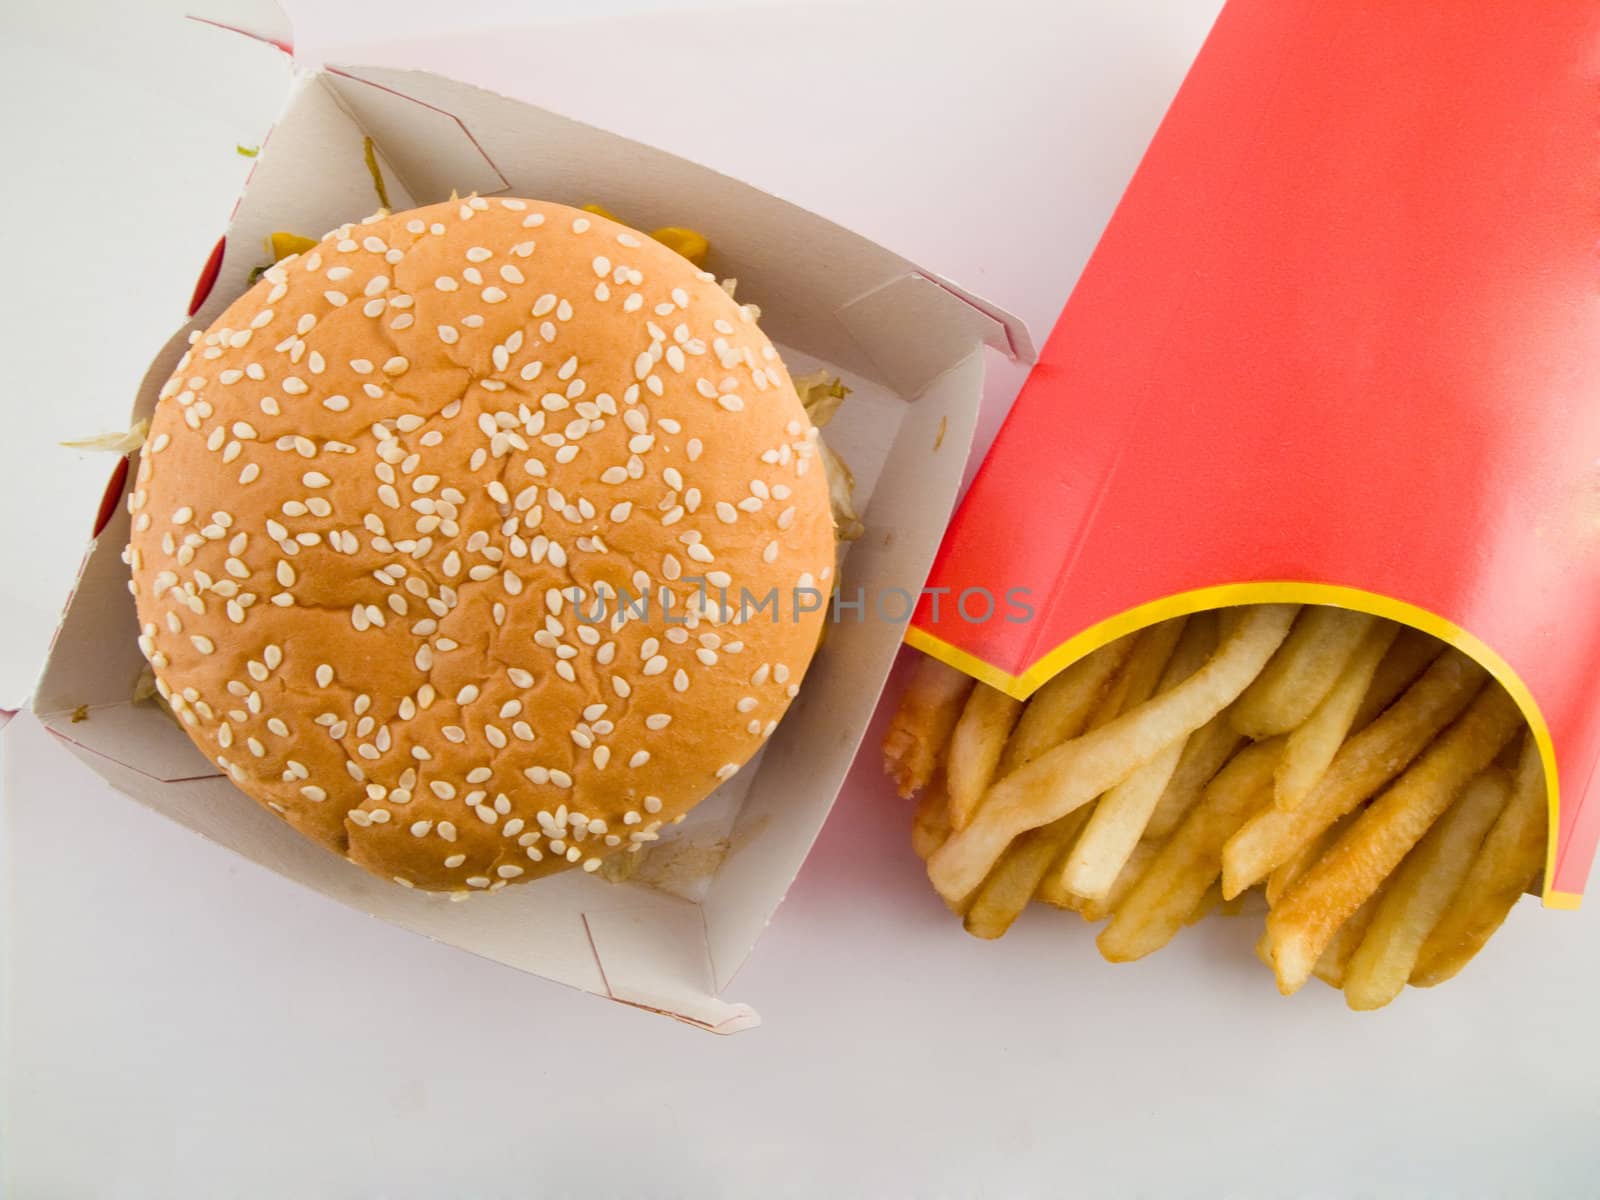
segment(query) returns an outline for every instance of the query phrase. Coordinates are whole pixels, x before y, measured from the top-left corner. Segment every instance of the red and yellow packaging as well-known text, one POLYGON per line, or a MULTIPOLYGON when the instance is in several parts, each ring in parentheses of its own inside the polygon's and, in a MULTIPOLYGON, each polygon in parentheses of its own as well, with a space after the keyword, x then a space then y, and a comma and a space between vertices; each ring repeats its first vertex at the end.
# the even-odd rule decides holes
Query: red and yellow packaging
POLYGON ((1544 903, 1576 908, 1600 835, 1600 195, 1600 5, 1509 0, 1324 3, 1319 0, 1230 0, 1173 104, 952 525, 907 640, 1020 699, 1081 654, 1156 619, 1218 606, 1269 601, 1339 604, 1414 624, 1476 656, 1523 708, 1543 754, 1553 807, 1544 903))

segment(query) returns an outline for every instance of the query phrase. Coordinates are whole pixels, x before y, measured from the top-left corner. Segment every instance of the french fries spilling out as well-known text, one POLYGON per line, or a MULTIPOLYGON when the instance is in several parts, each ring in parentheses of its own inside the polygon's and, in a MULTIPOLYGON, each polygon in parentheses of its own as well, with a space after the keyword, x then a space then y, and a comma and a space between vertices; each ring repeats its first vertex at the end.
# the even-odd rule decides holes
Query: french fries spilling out
POLYGON ((1136 960, 1166 945, 1181 929, 1213 911, 1237 912, 1245 894, 1260 890, 1268 912, 1257 952, 1289 995, 1314 976, 1341 990, 1355 1010, 1382 1008, 1407 985, 1430 986, 1452 977, 1475 955, 1543 872, 1547 831, 1546 787, 1539 752, 1513 699, 1475 661, 1426 634, 1365 614, 1322 606, 1259 605, 1205 612, 1149 626, 1080 658, 1021 703, 930 658, 921 659, 884 739, 885 765, 903 798, 917 797, 912 840, 936 890, 974 936, 999 938, 1034 899, 1104 924, 1096 944, 1110 962, 1136 960))

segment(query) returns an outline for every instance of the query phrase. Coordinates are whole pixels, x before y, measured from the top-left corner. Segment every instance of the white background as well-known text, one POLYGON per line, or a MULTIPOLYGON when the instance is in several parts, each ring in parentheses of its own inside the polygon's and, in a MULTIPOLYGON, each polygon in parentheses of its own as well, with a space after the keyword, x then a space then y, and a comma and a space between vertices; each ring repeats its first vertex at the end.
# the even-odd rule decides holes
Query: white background
MULTIPOLYGON (((1593 1194, 1600 1186, 1599 940, 1593 919, 1520 906, 1490 950, 1454 984, 1360 1017, 1318 984, 1285 1002, 1252 956, 1249 923, 1212 919, 1140 965, 1104 965, 1076 916, 1032 912, 1002 943, 977 943, 948 919, 906 846, 906 816, 865 754, 810 861, 731 995, 762 1012, 762 1028, 724 1040, 572 992, 391 929, 282 882, 137 808, 88 775, 24 715, 5 730, 5 1178, 8 1196, 506 1197, 536 1195, 1104 1195, 1593 1194)), ((823 5, 680 13, 674 0, 569 3, 554 14, 548 57, 526 65, 547 105, 688 154, 839 219, 1018 311, 1041 341, 1218 7, 1215 0, 1107 4, 823 5)), ((286 88, 288 66, 275 52, 178 20, 178 0, 90 8, 12 0, 0 44, 6 281, 0 300, 8 367, 0 466, 0 706, 27 694, 113 460, 57 449, 57 441, 120 426, 145 360, 170 332, 247 168, 232 146, 260 141, 286 88)), ((512 4, 349 1, 298 13, 301 46, 493 22, 512 4)), ((997 364, 988 429, 1021 378, 997 364)), ((448 38, 392 55, 452 62, 448 38)))

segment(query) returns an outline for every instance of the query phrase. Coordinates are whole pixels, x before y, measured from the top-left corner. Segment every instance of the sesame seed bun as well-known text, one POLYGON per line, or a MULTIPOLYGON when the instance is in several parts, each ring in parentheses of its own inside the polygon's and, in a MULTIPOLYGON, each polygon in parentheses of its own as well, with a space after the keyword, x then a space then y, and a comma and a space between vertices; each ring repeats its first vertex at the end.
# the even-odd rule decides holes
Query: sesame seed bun
POLYGON ((387 879, 430 890, 494 889, 645 844, 737 770, 764 742, 794 696, 820 635, 821 612, 796 612, 793 588, 829 589, 836 546, 815 435, 782 362, 746 307, 674 252, 608 219, 546 202, 471 197, 340 228, 302 255, 279 263, 197 338, 160 394, 133 491, 130 560, 144 654, 191 739, 247 793, 307 836, 387 879), (757 599, 777 589, 781 611, 738 611, 741 588, 757 599))

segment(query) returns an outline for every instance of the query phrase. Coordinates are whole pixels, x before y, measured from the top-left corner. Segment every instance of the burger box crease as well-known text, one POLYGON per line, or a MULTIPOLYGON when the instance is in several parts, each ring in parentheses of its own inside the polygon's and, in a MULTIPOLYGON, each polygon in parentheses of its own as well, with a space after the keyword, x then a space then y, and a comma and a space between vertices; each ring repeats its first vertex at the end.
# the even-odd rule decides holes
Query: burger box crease
MULTIPOLYGON (((85 557, 30 704, 44 725, 92 770, 125 795, 269 869, 386 921, 537 975, 724 1033, 759 1022, 750 1007, 720 998, 798 871, 843 781, 901 641, 905 623, 874 611, 873 597, 923 581, 957 494, 981 399, 985 346, 1027 361, 1032 347, 1020 322, 977 297, 836 225, 714 171, 508 97, 424 71, 298 65, 285 107, 264 145, 196 295, 195 311, 152 362, 137 395, 132 420, 146 418, 193 331, 205 329, 244 290, 273 230, 320 234, 377 208, 362 141, 371 136, 395 211, 472 193, 602 205, 637 227, 694 225, 713 242, 712 270, 738 279, 738 299, 761 306, 761 324, 795 375, 826 367, 853 390, 824 437, 852 470, 866 534, 850 545, 839 575, 844 594, 868 597, 866 617, 832 623, 791 708, 761 752, 658 843, 657 887, 568 872, 465 902, 397 886, 341 861, 244 796, 156 705, 131 702, 143 664, 122 552, 130 532, 126 503, 109 507, 85 557)), ((534 29, 500 29, 484 34, 499 43, 538 38, 534 29)), ((119 467, 112 489, 125 489, 127 472, 119 467)), ((282 50, 287 39, 254 33, 282 50)))

